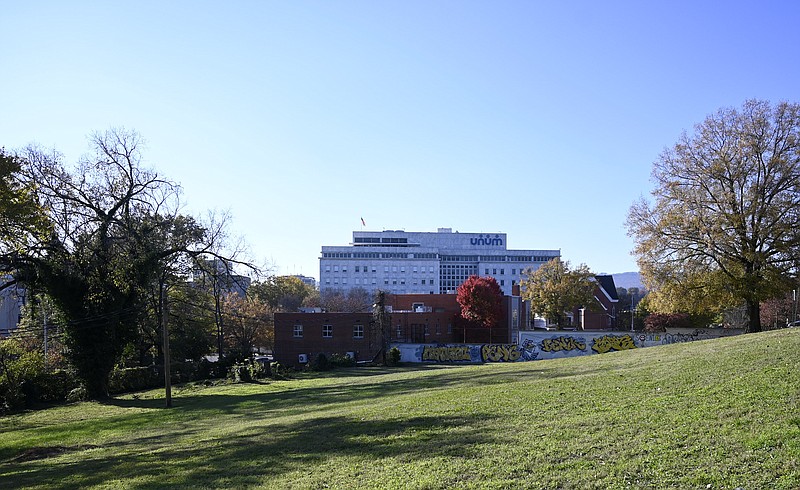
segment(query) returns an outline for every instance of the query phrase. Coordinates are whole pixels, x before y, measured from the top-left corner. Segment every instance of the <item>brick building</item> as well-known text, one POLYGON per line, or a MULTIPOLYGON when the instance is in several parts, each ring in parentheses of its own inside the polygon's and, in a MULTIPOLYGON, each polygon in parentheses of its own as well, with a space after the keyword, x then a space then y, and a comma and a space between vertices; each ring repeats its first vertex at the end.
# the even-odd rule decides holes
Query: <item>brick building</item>
POLYGON ((619 300, 613 276, 609 275, 596 275, 595 279, 597 286, 595 289, 594 295, 596 302, 592 308, 576 309, 573 311, 574 325, 585 330, 606 330, 615 328, 616 324, 617 306, 619 300))
MULTIPOLYGON (((460 308, 454 295, 423 294, 387 295, 386 309, 389 314, 388 339, 390 343, 416 343, 435 344, 458 343, 515 343, 520 325, 527 325, 527 310, 519 296, 504 296, 502 302, 506 314, 500 325, 490 331, 485 327, 468 323, 460 319, 460 308)), ((380 353, 382 344, 381 333, 373 320, 373 315, 371 311, 351 313, 321 312, 309 313, 275 313, 275 359, 282 364, 296 366, 310 362, 321 352, 329 356, 334 353, 351 355, 358 361, 371 361, 380 353)))

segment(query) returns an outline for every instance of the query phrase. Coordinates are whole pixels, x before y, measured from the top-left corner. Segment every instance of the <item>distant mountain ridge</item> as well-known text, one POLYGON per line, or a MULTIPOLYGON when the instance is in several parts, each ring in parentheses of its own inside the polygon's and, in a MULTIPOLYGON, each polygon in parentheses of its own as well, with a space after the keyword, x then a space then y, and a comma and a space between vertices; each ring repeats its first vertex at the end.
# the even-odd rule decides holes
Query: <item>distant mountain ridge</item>
POLYGON ((621 288, 626 288, 624 289, 635 288, 644 289, 645 287, 643 283, 639 272, 625 272, 621 273, 616 273, 612 274, 616 288, 621 288))

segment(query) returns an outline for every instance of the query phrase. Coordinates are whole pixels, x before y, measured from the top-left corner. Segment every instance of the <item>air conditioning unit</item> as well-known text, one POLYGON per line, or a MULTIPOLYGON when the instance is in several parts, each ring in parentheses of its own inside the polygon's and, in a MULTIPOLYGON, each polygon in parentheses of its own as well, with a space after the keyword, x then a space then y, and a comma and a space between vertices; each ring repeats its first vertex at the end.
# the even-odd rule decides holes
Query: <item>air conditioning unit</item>
POLYGON ((308 355, 306 354, 299 354, 298 357, 298 362, 302 364, 308 363, 308 355))

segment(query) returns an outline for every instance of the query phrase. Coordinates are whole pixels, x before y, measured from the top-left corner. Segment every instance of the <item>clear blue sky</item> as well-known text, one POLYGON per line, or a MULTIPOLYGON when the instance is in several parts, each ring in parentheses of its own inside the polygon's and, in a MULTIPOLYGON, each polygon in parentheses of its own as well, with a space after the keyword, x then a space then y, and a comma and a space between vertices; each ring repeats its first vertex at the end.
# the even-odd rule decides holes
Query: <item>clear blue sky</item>
POLYGON ((277 274, 298 273, 317 277, 321 245, 348 245, 363 216, 369 230, 433 231, 442 226, 465 232, 506 232, 512 249, 558 249, 574 265, 585 263, 596 272, 614 273, 637 270, 624 224, 631 202, 651 191, 650 168, 659 153, 711 112, 754 98, 800 102, 800 2, 792 1, 546 1, 69 1, 0 1, 0 144, 11 151, 32 142, 58 149, 72 162, 86 151, 88 134, 119 126, 138 131, 147 140, 146 164, 183 185, 187 211, 200 216, 210 209, 231 211, 234 233, 245 237, 257 262, 268 262, 277 274))

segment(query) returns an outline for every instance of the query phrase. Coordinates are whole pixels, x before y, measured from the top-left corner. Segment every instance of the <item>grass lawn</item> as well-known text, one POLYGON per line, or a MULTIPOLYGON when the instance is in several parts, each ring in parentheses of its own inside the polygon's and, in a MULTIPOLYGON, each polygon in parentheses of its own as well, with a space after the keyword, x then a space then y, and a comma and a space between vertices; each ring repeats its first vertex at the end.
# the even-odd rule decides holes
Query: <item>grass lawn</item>
POLYGON ((0 418, 0 488, 160 488, 164 487, 371 488, 685 488, 800 489, 800 328, 744 336, 559 360, 472 366, 418 366, 384 370, 368 368, 339 370, 317 377, 256 384, 180 387, 174 391, 174 409, 163 409, 163 390, 120 397, 107 403, 80 403, 0 418))

